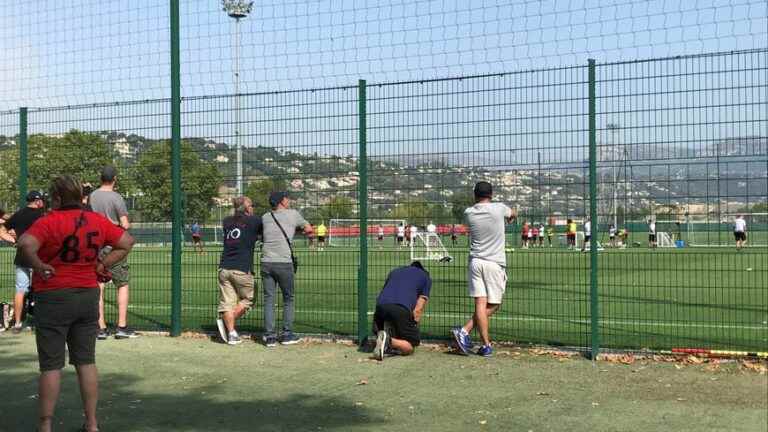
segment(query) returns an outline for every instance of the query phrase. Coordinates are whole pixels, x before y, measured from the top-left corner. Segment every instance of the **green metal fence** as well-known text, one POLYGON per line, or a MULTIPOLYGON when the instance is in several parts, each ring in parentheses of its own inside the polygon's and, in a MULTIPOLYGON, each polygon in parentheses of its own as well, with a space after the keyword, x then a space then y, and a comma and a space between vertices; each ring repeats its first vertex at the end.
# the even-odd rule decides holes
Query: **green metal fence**
MULTIPOLYGON (((467 237, 461 227, 463 209, 470 205, 473 182, 486 179, 495 185, 496 199, 518 209, 518 218, 507 230, 508 285, 504 305, 491 321, 493 338, 512 342, 575 346, 596 352, 598 348, 647 349, 695 348, 764 351, 768 342, 768 211, 768 50, 752 51, 608 64, 590 62, 580 66, 438 80, 371 84, 310 90, 187 98, 178 101, 180 134, 174 145, 172 99, 28 110, 26 130, 22 130, 22 111, 0 113, 0 135, 4 136, 1 174, 16 176, 3 184, 0 202, 16 202, 25 179, 31 188, 44 188, 54 173, 71 172, 95 183, 100 165, 109 161, 119 166, 119 184, 129 203, 138 244, 132 254, 130 324, 143 329, 213 329, 217 299, 216 272, 220 250, 220 219, 231 211, 228 199, 244 191, 264 213, 269 190, 289 189, 296 208, 313 224, 330 226, 332 243, 321 248, 308 237, 296 237, 300 265, 296 290, 297 332, 367 336, 376 297, 390 269, 411 262, 411 249, 396 245, 393 232, 400 220, 424 229, 434 223, 450 263, 424 261, 435 283, 421 331, 429 338, 442 338, 471 314, 472 303, 466 294, 467 237), (575 220, 581 232, 587 219, 592 221, 593 242, 570 249, 562 244, 567 219, 575 220), (731 224, 739 212, 748 216, 748 247, 738 253, 733 246, 731 224), (189 245, 189 225, 196 220, 204 226, 204 252, 198 253, 189 245), (524 224, 544 227, 545 235, 524 247, 522 235, 524 224), (621 244, 609 242, 609 225, 629 233, 621 244), (659 248, 648 247, 648 222, 656 223, 659 248), (29 157, 21 162, 17 137, 27 133, 29 157), (28 178, 22 178, 22 162, 28 162, 28 178), (179 218, 173 221, 174 201, 178 202, 179 218), (174 263, 172 244, 180 254, 174 263), (387 230, 379 241, 378 227, 387 230)), ((0 247, 1 299, 12 294, 11 247, 0 247)), ((245 318, 244 329, 257 332, 263 327, 261 288, 253 311, 245 318)), ((108 320, 115 321, 114 289, 107 289, 108 320)))

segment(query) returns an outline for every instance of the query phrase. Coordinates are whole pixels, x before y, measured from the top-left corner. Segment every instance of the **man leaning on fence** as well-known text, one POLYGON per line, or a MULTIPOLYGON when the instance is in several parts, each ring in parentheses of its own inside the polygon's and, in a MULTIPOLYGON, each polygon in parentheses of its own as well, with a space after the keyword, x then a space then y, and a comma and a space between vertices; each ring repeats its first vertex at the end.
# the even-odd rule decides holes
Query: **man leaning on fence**
MULTIPOLYGON (((101 186, 96 190, 92 192, 88 200, 92 210, 105 216, 114 224, 126 230, 130 228, 127 207, 121 195, 114 190, 117 180, 117 170, 112 166, 104 166, 101 172, 101 186)), ((120 339, 134 338, 138 335, 127 326, 127 312, 129 300, 129 266, 127 258, 117 262, 109 269, 112 275, 112 281, 117 290, 118 320, 115 338, 120 339)), ((100 330, 98 340, 106 339, 108 335, 104 313, 104 292, 105 284, 100 284, 99 319, 100 330)), ((108 246, 100 253, 104 254, 109 252, 108 246)))
POLYGON ((386 353, 405 355, 411 354, 420 343, 419 323, 430 294, 432 281, 428 273, 419 261, 413 261, 410 266, 398 267, 390 272, 382 290, 377 299, 377 303, 373 319, 373 331, 377 336, 374 354, 376 359, 383 360, 386 353))
POLYGON ((263 339, 266 346, 273 347, 277 345, 278 340, 275 330, 275 298, 277 286, 279 286, 283 296, 283 326, 279 341, 284 345, 294 344, 300 341, 293 332, 294 308, 294 278, 297 264, 292 244, 295 231, 300 228, 307 234, 313 233, 313 228, 302 216, 298 211, 290 208, 290 200, 286 192, 272 192, 269 197, 271 210, 262 216, 263 232, 263 245, 260 271, 264 292, 264 309, 265 331, 263 339))
POLYGON ((234 215, 226 218, 222 221, 223 226, 224 242, 218 271, 219 299, 217 326, 223 342, 232 345, 238 345, 241 340, 236 330, 235 325, 236 320, 242 317, 252 306, 254 294, 253 258, 255 245, 262 226, 261 218, 253 215, 253 208, 252 201, 248 198, 243 196, 233 199, 234 215))
POLYGON ((470 297, 474 298, 475 308, 473 316, 461 327, 455 327, 452 331, 457 347, 462 354, 469 354, 472 344, 469 334, 476 327, 483 343, 477 352, 478 355, 489 357, 492 353, 489 331, 489 319, 500 307, 506 287, 505 222, 510 222, 515 216, 513 210, 502 203, 491 202, 492 196, 492 184, 482 181, 474 186, 475 205, 465 210, 464 217, 470 233, 470 249, 468 271, 468 289, 470 297))

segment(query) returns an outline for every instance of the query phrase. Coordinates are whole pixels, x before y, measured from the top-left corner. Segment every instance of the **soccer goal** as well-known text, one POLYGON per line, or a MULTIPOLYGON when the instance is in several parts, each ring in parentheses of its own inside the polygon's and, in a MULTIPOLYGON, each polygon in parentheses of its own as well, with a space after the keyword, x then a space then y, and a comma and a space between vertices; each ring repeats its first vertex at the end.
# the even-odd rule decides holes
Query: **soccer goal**
MULTIPOLYGON (((684 224, 686 245, 692 247, 734 247, 735 243, 733 227, 736 214, 725 214, 721 218, 711 215, 691 215, 684 224)), ((747 225, 747 246, 758 247, 768 247, 768 213, 740 213, 744 218, 747 225)))
MULTIPOLYGON (((575 248, 580 249, 583 247, 584 243, 585 235, 584 231, 577 231, 576 234, 575 248)), ((567 234, 559 234, 558 238, 560 246, 564 248, 568 248, 569 246, 567 243, 567 234)))
POLYGON ((656 239, 656 246, 662 248, 672 248, 676 247, 674 242, 668 232, 657 232, 656 239))
POLYGON ((417 260, 432 261, 441 261, 448 262, 452 260, 452 258, 443 244, 438 234, 429 232, 425 233, 419 232, 411 240, 410 250, 411 254, 411 261, 417 260))
MULTIPOLYGON (((328 246, 343 247, 358 247, 360 235, 360 219, 330 219, 327 240, 328 246)), ((380 228, 383 233, 384 241, 388 238, 393 242, 398 226, 402 224, 404 226, 408 223, 404 219, 368 219, 367 235, 369 242, 378 238, 380 228)))

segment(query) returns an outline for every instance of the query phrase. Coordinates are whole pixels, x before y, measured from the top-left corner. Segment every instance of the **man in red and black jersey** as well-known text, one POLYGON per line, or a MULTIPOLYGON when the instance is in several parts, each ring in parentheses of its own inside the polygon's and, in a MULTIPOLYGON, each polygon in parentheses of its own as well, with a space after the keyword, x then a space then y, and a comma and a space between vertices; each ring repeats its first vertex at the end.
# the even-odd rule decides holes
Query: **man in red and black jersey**
POLYGON ((51 190, 53 211, 35 222, 19 240, 19 247, 24 258, 33 270, 32 287, 37 325, 36 338, 40 370, 39 387, 39 418, 38 431, 50 431, 60 387, 61 370, 64 366, 65 344, 69 353, 69 362, 76 367, 84 407, 85 423, 82 430, 98 431, 96 412, 98 397, 98 375, 95 363, 95 346, 99 316, 98 307, 99 295, 98 274, 103 278, 108 276, 107 268, 126 257, 133 244, 133 238, 121 228, 114 225, 106 217, 82 208, 82 186, 75 178, 64 175, 53 180, 51 190), (113 249, 99 261, 99 251, 107 245, 113 249))

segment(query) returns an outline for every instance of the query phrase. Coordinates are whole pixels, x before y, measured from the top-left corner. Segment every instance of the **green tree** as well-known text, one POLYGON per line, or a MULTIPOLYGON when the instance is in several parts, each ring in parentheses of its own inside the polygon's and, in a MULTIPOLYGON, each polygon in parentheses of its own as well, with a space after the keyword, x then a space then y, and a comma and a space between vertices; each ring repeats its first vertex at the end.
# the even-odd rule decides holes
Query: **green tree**
MULTIPOLYGON (((38 190, 47 191, 51 180, 59 175, 66 174, 72 175, 81 181, 98 185, 101 167, 108 164, 116 164, 120 173, 122 166, 114 160, 114 156, 103 137, 93 134, 76 130, 72 130, 62 136, 53 136, 38 134, 30 136, 28 142, 28 169, 29 173, 28 190, 38 190)), ((18 146, 14 147, 3 152, 3 160, 14 161, 4 165, 0 173, 0 182, 9 185, 0 192, 0 201, 17 203, 18 199, 18 180, 19 176, 18 155, 18 146)), ((121 184, 121 189, 125 192, 129 183, 121 184)))
POLYGON ((434 218, 436 213, 434 206, 422 198, 412 198, 407 201, 397 204, 391 214, 391 218, 396 219, 405 219, 410 223, 424 225, 434 218))
MULTIPOLYGON (((137 201, 144 219, 155 221, 169 221, 172 215, 171 164, 171 142, 166 140, 156 143, 146 151, 141 154, 132 173, 134 183, 139 191, 137 201)), ((216 196, 222 181, 222 177, 213 163, 202 160, 189 143, 182 141, 181 146, 181 173, 182 179, 183 201, 185 212, 185 222, 196 220, 207 221, 212 205, 212 199, 216 196)))
POLYGON ((262 215, 270 210, 269 199, 270 193, 277 191, 284 191, 288 189, 284 179, 263 178, 249 183, 245 189, 245 196, 249 197, 253 203, 255 215, 262 215))
POLYGON ((327 203, 322 205, 318 210, 317 215, 320 218, 327 221, 331 219, 347 219, 356 217, 354 214, 355 203, 349 197, 343 196, 333 196, 327 203))
POLYGON ((464 211, 469 207, 473 205, 474 201, 473 195, 470 193, 464 192, 462 193, 456 193, 452 196, 450 201, 451 205, 451 215, 455 223, 461 223, 463 220, 464 211))

